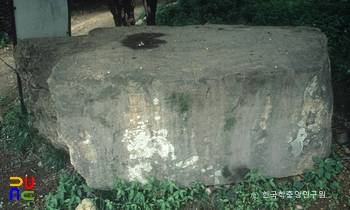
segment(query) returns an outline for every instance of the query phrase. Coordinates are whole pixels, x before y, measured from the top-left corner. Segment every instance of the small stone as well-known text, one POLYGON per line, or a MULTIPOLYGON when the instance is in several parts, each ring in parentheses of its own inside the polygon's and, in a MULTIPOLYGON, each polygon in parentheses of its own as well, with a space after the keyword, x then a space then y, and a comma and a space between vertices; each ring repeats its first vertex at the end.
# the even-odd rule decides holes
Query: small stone
POLYGON ((212 193, 212 190, 210 188, 206 188, 205 191, 209 197, 212 193))
POLYGON ((300 205, 296 205, 296 209, 301 210, 304 208, 300 205))
POLYGON ((92 199, 86 198, 82 200, 82 203, 77 206, 75 210, 95 210, 97 209, 93 202, 90 200, 92 199))
POLYGON ((303 179, 301 177, 297 175, 298 176, 294 176, 291 178, 295 181, 297 180, 300 181, 303 179))

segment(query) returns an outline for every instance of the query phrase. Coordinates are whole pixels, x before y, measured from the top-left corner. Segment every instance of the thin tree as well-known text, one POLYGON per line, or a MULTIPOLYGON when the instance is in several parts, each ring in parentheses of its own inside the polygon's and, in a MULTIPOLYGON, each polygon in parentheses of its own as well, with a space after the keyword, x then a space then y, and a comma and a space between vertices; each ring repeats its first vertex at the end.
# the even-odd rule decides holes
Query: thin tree
MULTIPOLYGON (((135 0, 107 0, 108 6, 113 16, 114 20, 116 26, 124 26, 135 25, 134 9, 136 4, 135 5, 135 0)), ((146 24, 149 25, 155 25, 156 23, 156 9, 158 0, 143 0, 143 4, 145 9, 146 17, 146 24)))
POLYGON ((146 24, 149 25, 155 25, 156 23, 156 13, 157 1, 159 0, 143 0, 143 3, 146 15, 146 24))
POLYGON ((135 25, 134 9, 135 7, 135 0, 109 0, 107 1, 109 9, 111 12, 113 16, 114 20, 116 26, 124 26, 135 25))

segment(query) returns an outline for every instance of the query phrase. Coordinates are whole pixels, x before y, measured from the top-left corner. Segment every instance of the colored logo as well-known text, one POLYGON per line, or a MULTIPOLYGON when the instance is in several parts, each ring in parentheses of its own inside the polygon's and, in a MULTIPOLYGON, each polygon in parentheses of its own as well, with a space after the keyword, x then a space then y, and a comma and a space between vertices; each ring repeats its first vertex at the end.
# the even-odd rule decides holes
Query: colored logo
POLYGON ((10 179, 10 187, 12 187, 10 190, 9 195, 9 199, 12 200, 13 200, 14 193, 16 197, 16 200, 20 200, 21 197, 23 200, 32 201, 34 200, 34 191, 31 189, 33 189, 35 184, 34 181, 35 180, 33 176, 31 177, 30 181, 30 185, 28 185, 28 178, 27 174, 24 178, 24 182, 22 178, 15 176, 11 176, 10 179), (18 187, 23 185, 23 183, 26 190, 22 192, 20 192, 20 190, 18 187))

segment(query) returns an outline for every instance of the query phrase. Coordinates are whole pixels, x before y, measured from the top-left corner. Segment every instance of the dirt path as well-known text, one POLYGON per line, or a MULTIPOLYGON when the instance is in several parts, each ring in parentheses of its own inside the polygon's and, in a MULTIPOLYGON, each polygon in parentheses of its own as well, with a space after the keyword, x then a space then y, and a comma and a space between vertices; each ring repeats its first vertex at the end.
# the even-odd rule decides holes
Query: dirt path
MULTIPOLYGON (((72 36, 84 35, 88 34, 89 31, 95 28, 104 27, 115 27, 114 23, 112 14, 111 14, 106 6, 102 6, 102 8, 95 12, 82 14, 83 15, 76 15, 72 16, 71 21, 72 27, 71 25, 71 30, 72 36)), ((137 17, 139 13, 143 10, 143 8, 141 4, 137 4, 134 10, 135 15, 135 19, 137 17)))
MULTIPOLYGON (((16 94, 17 88, 16 75, 12 69, 7 66, 4 62, 0 60, 0 100, 1 104, 0 109, 0 124, 2 121, 3 115, 4 115, 7 109, 7 104, 14 102, 14 100, 17 100, 16 94)), ((11 47, 7 47, 9 48, 0 49, 0 58, 14 68, 15 67, 13 55, 13 48, 11 47)))

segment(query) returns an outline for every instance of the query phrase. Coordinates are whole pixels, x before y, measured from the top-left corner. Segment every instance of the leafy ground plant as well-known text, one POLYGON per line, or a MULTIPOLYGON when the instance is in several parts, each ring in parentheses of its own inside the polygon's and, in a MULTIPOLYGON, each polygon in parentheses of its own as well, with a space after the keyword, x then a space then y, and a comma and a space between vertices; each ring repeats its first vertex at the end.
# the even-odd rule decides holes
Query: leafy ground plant
POLYGON ((70 174, 65 171, 62 171, 59 176, 60 180, 59 181, 59 185, 56 191, 56 194, 50 194, 45 196, 46 205, 46 209, 50 210, 65 209, 75 209, 78 204, 80 204, 82 199, 91 196, 92 190, 85 185, 85 180, 79 175, 75 172, 70 174))
POLYGON ((197 196, 203 193, 204 186, 200 183, 192 183, 192 187, 182 189, 172 182, 168 181, 164 181, 162 182, 157 180, 153 177, 148 177, 148 184, 143 186, 136 182, 131 182, 130 185, 121 180, 115 179, 115 183, 114 188, 110 193, 102 192, 100 197, 95 197, 94 200, 98 205, 100 209, 169 209, 179 209, 190 201, 194 201, 197 196))
POLYGON ((27 115, 22 113, 21 109, 18 106, 7 113, 4 118, 4 124, 1 130, 2 138, 5 144, 10 148, 18 153, 23 154, 27 152, 32 148, 36 146, 40 140, 40 137, 35 133, 33 128, 30 123, 27 115))
POLYGON ((116 179, 113 191, 94 191, 88 188, 79 175, 75 174, 69 176, 65 173, 60 175, 60 184, 55 195, 51 194, 45 197, 47 209, 73 208, 76 205, 84 198, 89 197, 95 202, 99 209, 162 209, 216 209, 220 210, 237 209, 293 209, 296 204, 300 204, 303 208, 308 208, 310 199, 317 200, 320 195, 316 192, 322 192, 327 189, 328 198, 335 201, 328 208, 334 208, 338 202, 338 197, 344 194, 339 184, 333 180, 339 174, 343 167, 341 161, 335 158, 328 158, 324 160, 315 156, 313 159, 316 164, 316 171, 308 170, 301 180, 282 179, 276 180, 272 178, 268 179, 264 177, 256 170, 249 171, 245 176, 245 182, 224 186, 209 187, 205 186, 200 182, 192 182, 190 187, 182 188, 170 181, 159 181, 152 177, 148 177, 148 184, 142 185, 136 182, 126 183, 122 180, 116 179), (315 195, 306 197, 305 192, 315 192, 315 195))
POLYGON ((5 32, 0 32, 0 49, 5 47, 9 46, 9 35, 5 32))

